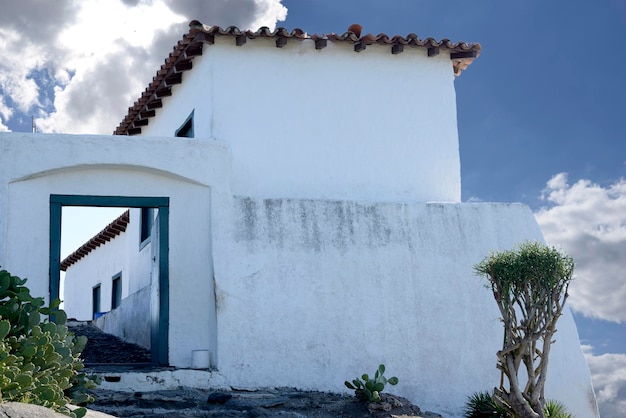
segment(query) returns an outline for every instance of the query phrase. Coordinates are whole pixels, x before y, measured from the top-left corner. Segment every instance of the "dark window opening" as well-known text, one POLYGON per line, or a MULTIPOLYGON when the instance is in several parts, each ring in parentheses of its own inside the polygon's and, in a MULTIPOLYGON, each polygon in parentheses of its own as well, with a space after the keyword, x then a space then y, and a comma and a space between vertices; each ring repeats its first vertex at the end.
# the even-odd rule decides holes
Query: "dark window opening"
POLYGON ((92 314, 93 320, 97 318, 101 312, 101 287, 102 286, 98 285, 94 287, 93 286, 92 295, 92 314))
POLYGON ((185 121, 177 131, 176 129, 175 136, 178 137, 183 137, 194 138, 194 126, 193 122, 194 116, 194 111, 191 112, 191 113, 185 121))
POLYGON ((111 310, 112 310, 120 306, 122 297, 122 275, 123 274, 119 273, 113 277, 112 284, 112 289, 111 310))
POLYGON ((141 223, 140 234, 140 246, 145 246, 150 238, 154 219, 153 208, 141 208, 141 220, 140 225, 141 223))

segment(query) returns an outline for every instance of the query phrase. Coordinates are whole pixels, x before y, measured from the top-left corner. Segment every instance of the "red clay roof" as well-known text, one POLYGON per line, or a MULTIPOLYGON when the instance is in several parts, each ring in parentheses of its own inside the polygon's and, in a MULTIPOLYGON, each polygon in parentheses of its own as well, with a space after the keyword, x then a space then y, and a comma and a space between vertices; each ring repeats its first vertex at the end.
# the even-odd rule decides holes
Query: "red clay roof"
POLYGON ((272 31, 265 26, 254 32, 249 30, 243 31, 233 26, 226 28, 205 25, 194 19, 189 25, 190 29, 177 44, 139 99, 129 108, 128 113, 114 132, 115 135, 135 135, 141 133, 141 127, 147 125, 150 117, 155 116, 156 109, 162 107, 161 98, 172 95, 172 86, 182 82, 182 72, 192 69, 192 61, 194 57, 201 55, 205 43, 210 45, 214 43, 215 36, 233 37, 237 46, 243 46, 248 39, 265 38, 275 39, 276 47, 281 48, 290 41, 312 40, 315 49, 323 49, 330 42, 353 44, 355 52, 362 52, 369 44, 389 45, 391 54, 403 53, 405 47, 417 47, 427 49, 429 57, 438 55, 440 50, 449 51, 454 73, 458 76, 480 54, 481 48, 479 43, 452 42, 448 39, 436 40, 432 38, 420 39, 413 32, 404 37, 399 35, 389 36, 383 33, 376 35, 368 34, 360 37, 360 25, 352 25, 349 30, 341 35, 333 33, 326 35, 309 35, 300 29, 295 29, 290 32, 283 27, 272 31))
POLYGON ((127 210, 93 237, 86 243, 62 261, 60 267, 61 271, 66 271, 69 267, 87 255, 93 250, 109 241, 119 235, 120 233, 125 232, 129 221, 129 210, 127 210))

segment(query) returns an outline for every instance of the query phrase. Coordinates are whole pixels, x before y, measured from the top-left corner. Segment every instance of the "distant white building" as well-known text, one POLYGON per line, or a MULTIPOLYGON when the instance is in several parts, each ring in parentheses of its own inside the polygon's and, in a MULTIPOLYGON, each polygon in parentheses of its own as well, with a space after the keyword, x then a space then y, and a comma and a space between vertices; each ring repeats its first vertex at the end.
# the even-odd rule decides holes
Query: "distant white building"
POLYGON ((154 209, 132 209, 125 212, 73 253, 61 262, 61 270, 65 271, 63 300, 65 310, 71 318, 83 321, 97 319, 97 324, 106 331, 119 336, 129 341, 150 349, 150 295, 152 256, 152 231, 154 216, 154 209), (124 301, 124 308, 116 311, 124 301), (129 223, 137 228, 127 228, 129 223))
MULTIPOLYGON (((150 347, 155 361, 181 368, 192 367, 193 351, 209 352, 210 364, 231 387, 285 386, 343 392, 343 381, 383 364, 401 383, 390 389, 425 408, 458 417, 467 396, 499 384, 495 352, 501 347, 502 331, 496 303, 471 268, 491 251, 511 248, 524 240, 542 240, 541 232, 529 208, 521 204, 461 203, 459 141, 457 132, 454 79, 480 53, 480 45, 385 35, 308 35, 301 31, 246 31, 204 26, 195 21, 111 137, 0 134, 0 149, 10 163, 0 167, 0 264, 18 274, 35 278, 34 294, 58 295, 60 208, 67 205, 132 207, 125 230, 68 264, 65 302, 69 314, 85 318, 111 310, 97 321, 106 329, 150 347), (144 244, 140 211, 151 221, 150 244, 144 244), (132 327, 143 329, 143 335, 130 335, 132 327), (40 152, 46 159, 27 158, 40 152)), ((547 396, 563 401, 578 417, 598 416, 595 399, 573 319, 568 310, 561 320, 552 353, 547 396)))

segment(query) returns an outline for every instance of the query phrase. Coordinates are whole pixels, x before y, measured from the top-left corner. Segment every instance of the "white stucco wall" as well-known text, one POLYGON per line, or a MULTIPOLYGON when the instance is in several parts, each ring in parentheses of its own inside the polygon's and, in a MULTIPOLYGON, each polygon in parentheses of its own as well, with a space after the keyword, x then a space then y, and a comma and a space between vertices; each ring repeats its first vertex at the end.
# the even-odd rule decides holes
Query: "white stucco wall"
POLYGON ((74 318, 78 320, 92 320, 92 289, 97 285, 101 286, 101 293, 100 312, 106 312, 111 310, 113 276, 122 273, 122 298, 128 297, 127 284, 129 280, 127 264, 128 263, 126 239, 125 231, 107 243, 98 247, 97 252, 93 251, 67 269, 65 276, 64 294, 60 296, 64 303, 64 309, 70 318, 74 318))
MULTIPOLYGON (((502 334, 499 313, 484 279, 475 276, 471 268, 491 251, 510 248, 527 239, 542 240, 541 231, 528 207, 517 204, 390 204, 300 200, 264 200, 236 198, 231 238, 215 249, 216 292, 218 315, 218 364, 228 383, 235 387, 253 387, 260 384, 344 392, 343 380, 373 372, 379 363, 386 364, 389 375, 398 375, 400 383, 389 390, 408 398, 424 408, 452 416, 460 416, 466 397, 476 391, 489 390, 500 383, 495 352, 501 348, 502 334)), ((560 321, 551 358, 547 397, 563 401, 577 416, 593 417, 593 394, 588 370, 580 348, 576 328, 569 311, 560 321)))
POLYGON ((273 40, 263 39, 249 40, 243 47, 234 46, 234 38, 216 38, 215 45, 205 45, 203 56, 194 58, 193 69, 183 74, 183 83, 172 87, 174 95, 163 98, 163 106, 142 130, 144 135, 173 135, 195 108, 195 137, 221 140, 229 145, 232 153, 232 190, 235 195, 284 198, 350 199, 380 201, 460 201, 460 165, 453 70, 448 52, 429 58, 424 48, 406 48, 404 53, 392 55, 389 46, 371 45, 358 54, 351 45, 329 43, 323 50, 315 50, 312 41, 290 42, 283 48, 276 48, 273 40))
POLYGON ((229 203, 219 203, 230 198, 227 176, 230 171, 227 150, 223 143, 175 138, 138 138, 106 136, 88 136, 0 133, 0 154, 4 161, 0 166, 0 265, 15 275, 29 278, 28 284, 33 295, 49 298, 49 194, 120 196, 166 196, 170 198, 170 233, 169 248, 170 304, 169 360, 172 365, 187 367, 191 364, 191 351, 201 349, 216 350, 215 317, 211 240, 202 238, 211 236, 211 221, 229 203))
MULTIPOLYGON (((466 396, 477 390, 487 390, 499 383, 495 354, 502 341, 496 306, 482 280, 473 275, 472 266, 493 250, 508 248, 525 239, 541 239, 541 233, 529 209, 523 205, 394 203, 233 197, 230 188, 232 176, 228 146, 221 142, 197 139, 14 134, 0 134, 0 155, 6 157, 0 167, 0 265, 17 275, 28 277, 33 295, 48 295, 49 194, 133 196, 168 196, 170 200, 170 298, 169 361, 176 367, 190 367, 192 350, 209 349, 225 382, 234 387, 287 386, 344 392, 343 381, 386 363, 389 374, 400 377, 400 384, 390 389, 426 408, 457 417, 466 396)), ((590 380, 571 315, 566 313, 559 324, 556 345, 552 353, 547 396, 564 402, 578 417, 596 417, 590 405, 590 380)))

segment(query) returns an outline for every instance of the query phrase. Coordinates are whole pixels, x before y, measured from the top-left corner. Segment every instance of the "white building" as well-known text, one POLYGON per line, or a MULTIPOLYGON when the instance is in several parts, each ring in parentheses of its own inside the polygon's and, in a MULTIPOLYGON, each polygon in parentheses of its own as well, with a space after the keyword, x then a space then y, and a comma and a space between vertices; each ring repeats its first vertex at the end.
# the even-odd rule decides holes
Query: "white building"
MULTIPOLYGON (((140 222, 129 221, 126 231, 76 261, 67 273, 117 245, 110 260, 128 259, 103 276, 111 283, 118 271, 123 272, 121 305, 99 320, 125 336, 123 323, 141 319, 149 328, 154 361, 182 368, 191 367, 193 350, 207 350, 220 378, 232 387, 291 386, 307 389, 344 391, 343 381, 383 364, 401 383, 390 389, 427 409, 458 417, 467 396, 499 384, 495 353, 501 347, 502 331, 496 303, 471 268, 491 251, 511 248, 524 240, 542 240, 541 232, 529 208, 520 204, 460 203, 460 169, 454 79, 478 54, 481 46, 405 36, 308 35, 300 31, 250 32, 204 26, 195 21, 112 136, 1 134, 0 150, 8 162, 0 165, 0 263, 15 274, 30 277, 34 294, 58 295, 60 208, 68 205, 154 208, 151 243, 141 262, 128 255, 140 252, 140 222)), ((562 401, 579 417, 598 416, 593 389, 570 311, 562 317, 551 357, 547 396, 562 401)), ((86 285, 66 286, 66 307, 93 315, 94 280, 86 285), (80 302, 69 301, 75 290, 80 302)), ((101 282, 101 301, 114 293, 101 282)))
POLYGON ((61 262, 61 270, 66 272, 63 297, 64 309, 70 317, 81 321, 97 319, 97 324, 106 331, 119 336, 129 341, 150 349, 150 298, 153 213, 152 209, 134 209, 126 211, 91 239, 61 262), (128 224, 138 227, 128 229, 128 224))

